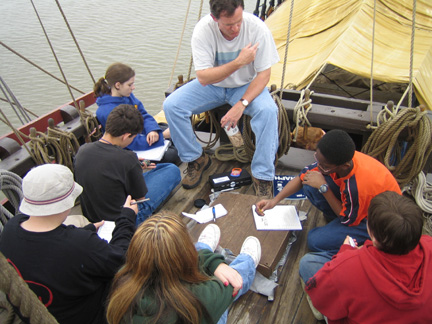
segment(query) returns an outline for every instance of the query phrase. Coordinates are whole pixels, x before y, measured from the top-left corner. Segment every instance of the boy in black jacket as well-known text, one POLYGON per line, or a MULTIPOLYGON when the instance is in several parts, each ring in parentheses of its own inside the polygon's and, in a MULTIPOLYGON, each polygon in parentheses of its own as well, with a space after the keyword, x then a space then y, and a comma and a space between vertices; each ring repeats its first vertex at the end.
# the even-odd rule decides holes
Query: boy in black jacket
POLYGON ((131 204, 131 197, 128 196, 119 216, 115 221, 116 225, 109 243, 99 237, 96 232, 103 222, 88 225, 84 228, 62 225, 83 188, 74 181, 72 172, 65 166, 54 164, 45 164, 32 169, 23 179, 23 199, 20 206, 20 214, 11 219, 6 225, 0 237, 0 250, 60 324, 82 323, 105 323, 104 305, 111 280, 124 261, 124 256, 135 229, 137 206, 131 204))

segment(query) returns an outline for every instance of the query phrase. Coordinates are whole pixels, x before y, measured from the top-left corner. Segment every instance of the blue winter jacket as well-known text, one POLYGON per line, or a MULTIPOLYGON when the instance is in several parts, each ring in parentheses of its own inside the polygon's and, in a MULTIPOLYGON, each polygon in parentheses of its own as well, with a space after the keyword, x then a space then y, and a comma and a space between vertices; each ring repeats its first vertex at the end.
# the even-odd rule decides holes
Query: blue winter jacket
POLYGON ((131 93, 129 97, 115 97, 107 94, 97 98, 96 102, 98 106, 96 113, 97 118, 101 124, 104 131, 109 113, 116 107, 121 104, 129 104, 135 106, 141 113, 144 119, 144 127, 142 133, 137 135, 130 145, 126 147, 131 150, 145 150, 163 145, 164 141, 162 131, 155 120, 144 108, 143 104, 131 93), (149 146, 146 139, 147 134, 152 131, 157 131, 160 139, 151 146, 149 146))

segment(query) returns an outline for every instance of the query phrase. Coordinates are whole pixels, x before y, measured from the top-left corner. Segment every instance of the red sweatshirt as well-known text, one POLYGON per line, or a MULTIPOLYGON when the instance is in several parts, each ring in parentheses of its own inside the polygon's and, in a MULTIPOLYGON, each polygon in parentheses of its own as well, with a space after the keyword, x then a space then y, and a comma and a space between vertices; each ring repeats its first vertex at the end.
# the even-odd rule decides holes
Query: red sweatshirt
POLYGON ((328 317, 328 323, 363 323, 367 324, 398 323, 432 323, 432 237, 424 235, 415 249, 405 255, 394 255, 385 253, 375 248, 369 239, 361 249, 353 248, 346 244, 342 246, 338 254, 312 277, 308 282, 306 288, 314 306, 324 315, 328 317))

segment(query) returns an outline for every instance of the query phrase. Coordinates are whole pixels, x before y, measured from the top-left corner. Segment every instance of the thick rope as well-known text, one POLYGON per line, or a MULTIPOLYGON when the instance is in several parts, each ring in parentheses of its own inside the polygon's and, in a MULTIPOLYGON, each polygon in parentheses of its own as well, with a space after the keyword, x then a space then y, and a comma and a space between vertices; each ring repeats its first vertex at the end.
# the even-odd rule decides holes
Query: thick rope
MULTIPOLYGON (((21 187, 22 181, 21 177, 14 173, 6 170, 0 170, 0 189, 13 207, 15 211, 15 216, 18 212, 20 203, 23 197, 22 191, 21 187)), ((0 233, 2 232, 2 228, 7 222, 10 219, 14 216, 11 212, 2 205, 1 207, 0 220, 0 233)))
MULTIPOLYGON (((215 157, 221 161, 237 160, 242 163, 247 163, 251 162, 255 151, 255 136, 252 130, 250 122, 252 118, 244 114, 243 119, 243 125, 242 134, 244 145, 239 147, 234 147, 230 144, 222 145, 215 150, 215 157)), ((288 153, 291 142, 290 127, 289 118, 280 98, 275 89, 271 94, 278 108, 278 132, 279 144, 275 159, 275 165, 276 165, 280 157, 288 153)), ((217 123, 216 119, 213 119, 216 124, 221 128, 219 123, 217 123)))
POLYGON ((418 175, 424 168, 432 151, 432 122, 427 115, 425 111, 421 111, 420 107, 415 108, 407 108, 402 110, 391 120, 382 124, 375 129, 362 149, 363 152, 381 161, 392 173, 401 186, 405 185, 418 175))
POLYGON ((66 132, 61 130, 56 127, 49 127, 46 134, 35 130, 31 131, 30 138, 31 139, 30 146, 34 155, 34 158, 37 165, 52 163, 56 163, 64 165, 73 171, 73 157, 78 150, 79 144, 74 134, 70 132, 66 132))
POLYGON ((421 171, 416 178, 415 178, 401 190, 404 192, 412 196, 415 200, 418 206, 423 210, 425 219, 424 229, 428 235, 432 235, 432 183, 427 182, 425 174, 421 171))
POLYGON ((45 306, 41 302, 20 276, 19 276, 17 272, 8 262, 2 253, 0 253, 0 267, 2 275, 0 277, 0 290, 4 292, 8 296, 11 303, 18 308, 23 316, 30 319, 30 324, 53 324, 58 323, 54 317, 50 314, 45 306))

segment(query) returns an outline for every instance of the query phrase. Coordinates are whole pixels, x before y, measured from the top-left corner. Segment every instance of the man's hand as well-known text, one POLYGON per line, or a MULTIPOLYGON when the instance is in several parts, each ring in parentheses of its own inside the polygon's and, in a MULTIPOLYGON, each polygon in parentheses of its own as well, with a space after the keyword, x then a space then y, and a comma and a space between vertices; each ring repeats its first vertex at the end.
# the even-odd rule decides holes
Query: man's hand
POLYGON ((319 189, 321 185, 326 184, 326 181, 324 177, 320 172, 316 171, 308 171, 303 179, 303 185, 308 185, 314 188, 319 189))
POLYGON ((146 138, 147 142, 149 145, 150 146, 154 143, 158 141, 159 140, 159 136, 158 132, 154 131, 152 131, 148 133, 146 138))
POLYGON ((243 48, 236 59, 241 66, 245 66, 245 65, 249 64, 255 60, 256 53, 259 45, 259 43, 257 43, 253 45, 250 43, 248 45, 243 48))
POLYGON ((245 108, 239 101, 222 117, 221 121, 221 125, 223 129, 225 126, 228 126, 228 130, 236 126, 238 122, 242 115, 245 108))
POLYGON ((228 286, 228 284, 231 284, 234 288, 232 297, 233 296, 234 298, 238 293, 238 291, 242 288, 243 282, 243 280, 239 273, 234 269, 230 267, 226 264, 225 263, 221 263, 216 269, 214 273, 215 276, 226 286, 228 286))

